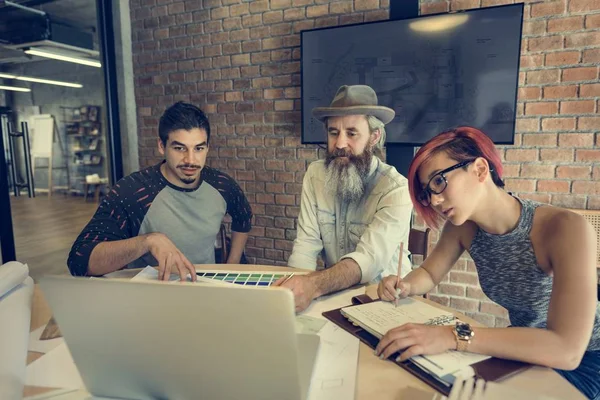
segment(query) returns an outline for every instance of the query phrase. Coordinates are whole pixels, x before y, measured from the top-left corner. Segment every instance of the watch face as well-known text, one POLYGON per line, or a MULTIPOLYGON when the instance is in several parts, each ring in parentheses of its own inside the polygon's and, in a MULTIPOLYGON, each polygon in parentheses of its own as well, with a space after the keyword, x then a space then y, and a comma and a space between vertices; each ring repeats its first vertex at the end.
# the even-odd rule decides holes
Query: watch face
POLYGON ((462 338, 469 338, 471 337, 473 332, 472 331, 470 325, 465 323, 458 323, 456 326, 456 331, 458 335, 462 338))

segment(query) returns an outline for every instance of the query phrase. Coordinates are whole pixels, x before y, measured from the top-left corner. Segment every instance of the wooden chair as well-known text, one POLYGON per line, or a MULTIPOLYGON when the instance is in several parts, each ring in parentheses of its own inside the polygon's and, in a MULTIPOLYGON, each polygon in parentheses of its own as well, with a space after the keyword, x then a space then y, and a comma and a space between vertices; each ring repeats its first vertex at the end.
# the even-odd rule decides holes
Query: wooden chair
MULTIPOLYGON (((224 264, 226 263, 230 252, 231 240, 226 233, 226 229, 225 224, 222 223, 219 232, 217 236, 217 242, 215 248, 215 257, 216 263, 224 264)), ((245 252, 242 252, 240 264, 248 264, 248 261, 246 257, 245 252)))
POLYGON ((423 261, 427 258, 428 252, 428 248, 429 240, 430 228, 428 228, 424 231, 419 230, 411 227, 409 235, 408 248, 411 254, 422 255, 423 261))
POLYGON ((220 246, 215 246, 215 258, 217 263, 226 263, 229 254, 229 250, 227 240, 226 229, 224 224, 221 224, 219 232, 217 236, 218 238, 217 242, 220 246))
MULTIPOLYGON (((574 209, 569 210, 583 216, 594 228, 596 232, 597 245, 596 264, 600 274, 600 210, 592 210, 574 209)), ((599 281, 597 295, 599 301, 600 299, 600 283, 599 281)))

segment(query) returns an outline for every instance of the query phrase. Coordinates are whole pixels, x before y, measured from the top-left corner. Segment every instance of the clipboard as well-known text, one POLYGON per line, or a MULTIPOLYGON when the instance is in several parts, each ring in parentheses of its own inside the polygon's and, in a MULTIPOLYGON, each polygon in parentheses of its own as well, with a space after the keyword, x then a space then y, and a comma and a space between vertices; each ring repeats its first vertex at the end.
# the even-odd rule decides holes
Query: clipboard
MULTIPOLYGON (((509 377, 523 371, 532 365, 519 361, 499 359, 493 357, 471 365, 475 372, 475 378, 483 379, 486 381, 498 381, 509 377)), ((379 339, 361 327, 353 324, 345 317, 341 314, 341 308, 321 313, 323 316, 362 341, 371 348, 375 349, 379 341, 379 339)), ((395 353, 387 359, 399 366, 426 383, 445 396, 449 396, 452 386, 447 386, 426 371, 422 369, 410 360, 400 362, 394 361, 399 354, 395 353)), ((381 300, 374 300, 365 294, 352 297, 352 305, 359 305, 381 300)))

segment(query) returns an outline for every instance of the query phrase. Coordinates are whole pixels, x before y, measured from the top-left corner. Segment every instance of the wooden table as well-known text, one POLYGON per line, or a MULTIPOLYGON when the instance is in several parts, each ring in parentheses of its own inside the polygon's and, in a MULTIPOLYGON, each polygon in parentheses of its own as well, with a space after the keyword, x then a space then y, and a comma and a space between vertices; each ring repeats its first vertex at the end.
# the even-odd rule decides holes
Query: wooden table
MULTIPOLYGON (((436 392, 431 387, 401 368, 390 362, 380 360, 369 347, 361 342, 359 353, 356 395, 356 399, 400 400, 411 398, 406 394, 409 387, 421 389, 432 393, 436 392)), ((582 394, 563 378, 550 368, 535 366, 503 381, 510 386, 522 388, 531 392, 542 394, 560 399, 585 399, 582 394)), ((34 294, 31 328, 32 331, 47 323, 51 316, 51 311, 37 285, 34 294)), ((233 265, 219 264, 217 265, 198 265, 196 270, 233 270, 250 271, 254 270, 286 272, 296 270, 292 268, 255 265, 233 265)), ((418 299, 442 309, 450 311, 463 320, 472 324, 482 326, 478 322, 459 313, 429 300, 418 299)), ((56 389, 26 386, 24 392, 24 396, 30 396, 47 392, 56 389)), ((140 270, 124 270, 117 273, 111 274, 111 278, 130 278, 136 275, 140 270)), ((366 287, 366 293, 376 299, 376 285, 366 287)), ((28 352, 28 363, 40 357, 40 353, 28 352)))

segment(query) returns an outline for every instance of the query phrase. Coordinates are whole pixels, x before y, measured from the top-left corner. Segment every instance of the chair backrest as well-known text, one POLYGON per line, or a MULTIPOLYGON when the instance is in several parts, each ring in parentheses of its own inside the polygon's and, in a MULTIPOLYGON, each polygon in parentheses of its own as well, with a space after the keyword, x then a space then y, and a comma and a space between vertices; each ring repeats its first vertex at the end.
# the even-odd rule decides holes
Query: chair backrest
POLYGON ((33 281, 28 275, 28 269, 26 265, 16 262, 10 262, 0 266, 0 325, 2 332, 0 343, 0 399, 21 398, 25 379, 26 363, 31 315, 31 309, 34 285, 33 281))
POLYGON ((597 246, 597 253, 596 257, 597 267, 600 268, 600 210, 590 210, 574 209, 570 210, 581 215, 593 226, 596 232, 597 246))
POLYGON ((221 224, 218 236, 221 246, 220 248, 216 248, 217 254, 216 258, 218 263, 226 263, 229 254, 229 250, 227 241, 226 228, 224 224, 221 224))
POLYGON ((424 231, 419 230, 411 227, 409 235, 408 248, 411 254, 421 255, 424 261, 428 254, 428 248, 429 240, 430 228, 428 228, 424 231))

